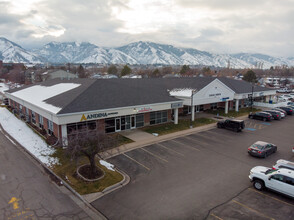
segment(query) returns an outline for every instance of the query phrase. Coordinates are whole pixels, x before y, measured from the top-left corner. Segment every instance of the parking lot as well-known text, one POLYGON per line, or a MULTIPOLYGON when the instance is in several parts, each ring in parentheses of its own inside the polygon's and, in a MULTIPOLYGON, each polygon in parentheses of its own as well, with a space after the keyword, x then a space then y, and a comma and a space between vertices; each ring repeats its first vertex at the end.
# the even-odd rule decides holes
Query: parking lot
POLYGON ((280 121, 265 122, 249 119, 245 121, 246 129, 242 132, 238 133, 217 128, 162 142, 133 150, 109 159, 109 161, 125 172, 131 177, 131 181, 128 185, 93 202, 92 205, 110 219, 294 219, 294 200, 285 197, 268 191, 259 192, 253 189, 248 177, 250 169, 255 166, 260 165, 271 167, 278 159, 294 160, 291 148, 294 144, 293 134, 294 124, 294 116, 289 116, 280 121), (259 140, 275 143, 278 147, 278 151, 265 159, 251 157, 247 153, 248 146, 259 140))

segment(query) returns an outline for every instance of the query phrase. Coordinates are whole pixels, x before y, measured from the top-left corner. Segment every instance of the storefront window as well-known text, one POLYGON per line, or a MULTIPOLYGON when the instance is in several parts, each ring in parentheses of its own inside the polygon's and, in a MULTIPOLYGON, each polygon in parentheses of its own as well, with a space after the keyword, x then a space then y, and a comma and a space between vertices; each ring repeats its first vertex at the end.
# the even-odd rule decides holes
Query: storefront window
POLYGON ((159 111, 157 112, 151 112, 150 115, 150 125, 158 124, 167 122, 167 111, 159 111))
POLYGON ((67 127, 67 134, 71 134, 73 132, 77 130, 81 130, 86 129, 89 131, 90 130, 95 130, 96 128, 96 121, 86 121, 88 122, 83 122, 68 124, 67 127))
POLYGON ((136 115, 136 127, 138 128, 139 127, 143 127, 144 125, 144 114, 140 114, 136 115))
POLYGON ((108 133, 115 132, 115 118, 107 118, 109 119, 105 119, 105 132, 108 133))
POLYGON ((53 134, 53 122, 49 120, 48 121, 48 134, 51 135, 53 134))
POLYGON ((39 128, 42 129, 43 129, 44 125, 43 127, 43 117, 40 115, 38 115, 39 121, 39 128))
POLYGON ((36 124, 34 123, 36 123, 36 119, 35 112, 32 111, 32 123, 36 124))

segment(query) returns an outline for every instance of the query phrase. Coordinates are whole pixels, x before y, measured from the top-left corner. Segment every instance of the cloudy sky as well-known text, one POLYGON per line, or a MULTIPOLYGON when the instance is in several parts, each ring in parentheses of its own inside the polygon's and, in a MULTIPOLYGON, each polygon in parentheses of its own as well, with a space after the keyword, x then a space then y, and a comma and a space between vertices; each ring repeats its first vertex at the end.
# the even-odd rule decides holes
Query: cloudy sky
POLYGON ((99 46, 114 47, 138 41, 149 41, 160 43, 169 44, 180 47, 190 47, 211 52, 224 53, 249 52, 257 52, 277 56, 294 56, 294 0, 167 0, 45 0, 0 0, 0 35, 27 48, 39 47, 51 41, 63 42, 67 41, 90 42, 99 46))

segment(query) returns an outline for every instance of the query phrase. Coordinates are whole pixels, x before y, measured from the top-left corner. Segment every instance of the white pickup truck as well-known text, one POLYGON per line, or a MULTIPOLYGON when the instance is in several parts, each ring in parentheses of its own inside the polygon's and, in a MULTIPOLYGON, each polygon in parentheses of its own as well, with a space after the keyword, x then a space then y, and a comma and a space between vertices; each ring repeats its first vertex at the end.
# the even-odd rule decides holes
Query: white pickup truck
POLYGON ((294 198, 294 171, 288 169, 282 168, 283 169, 274 170, 270 168, 262 166, 257 166, 253 168, 252 168, 250 172, 249 178, 253 183, 254 188, 258 190, 262 190, 266 188, 270 189, 277 192, 281 193, 294 198))

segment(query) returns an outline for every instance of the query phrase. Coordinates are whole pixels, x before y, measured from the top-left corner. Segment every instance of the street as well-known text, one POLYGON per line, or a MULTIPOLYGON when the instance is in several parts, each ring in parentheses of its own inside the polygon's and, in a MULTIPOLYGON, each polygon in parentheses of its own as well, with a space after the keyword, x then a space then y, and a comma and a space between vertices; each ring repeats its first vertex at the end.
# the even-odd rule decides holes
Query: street
POLYGON ((63 193, 51 182, 49 177, 42 172, 31 159, 30 159, 22 152, 18 150, 14 144, 5 137, 1 130, 0 135, 0 214, 0 219, 6 220, 27 219, 39 220, 58 219, 91 219, 80 207, 75 204, 71 198, 63 193))

